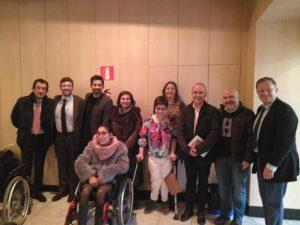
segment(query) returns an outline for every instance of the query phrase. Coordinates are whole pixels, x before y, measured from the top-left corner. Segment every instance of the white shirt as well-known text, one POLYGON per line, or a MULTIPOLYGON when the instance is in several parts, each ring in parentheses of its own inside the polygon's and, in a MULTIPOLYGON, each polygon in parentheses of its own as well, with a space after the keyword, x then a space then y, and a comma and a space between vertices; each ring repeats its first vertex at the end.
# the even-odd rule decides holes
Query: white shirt
POLYGON ((73 116, 73 112, 74 104, 73 95, 71 95, 66 98, 62 97, 58 103, 55 110, 55 120, 56 128, 58 132, 62 133, 61 118, 61 110, 63 103, 63 99, 67 99, 65 109, 66 117, 67 133, 72 132, 74 131, 73 116))
POLYGON ((193 102, 194 113, 195 111, 194 124, 194 132, 195 134, 198 119, 200 110, 201 110, 202 104, 200 107, 196 108, 195 107, 193 102))

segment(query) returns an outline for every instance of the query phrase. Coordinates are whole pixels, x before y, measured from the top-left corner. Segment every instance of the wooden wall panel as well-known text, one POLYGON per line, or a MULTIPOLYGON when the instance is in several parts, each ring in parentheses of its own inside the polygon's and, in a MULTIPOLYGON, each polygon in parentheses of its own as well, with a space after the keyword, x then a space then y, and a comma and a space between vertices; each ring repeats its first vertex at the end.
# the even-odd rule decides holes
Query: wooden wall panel
POLYGON ((179 57, 178 62, 179 65, 208 65, 209 34, 209 0, 195 0, 189 1, 183 0, 179 0, 179 40, 178 53, 179 57))
POLYGON ((19 23, 18 19, 19 15, 18 8, 18 1, 0 1, 0 72, 0 126, 0 149, 7 147, 10 143, 14 143, 16 140, 16 130, 11 123, 10 116, 13 107, 21 93, 20 65, 19 34, 19 23))
POLYGON ((25 0, 19 2, 20 34, 20 41, 21 73, 22 95, 28 95, 31 90, 33 81, 38 78, 42 78, 46 79, 46 63, 45 28, 45 18, 44 1, 25 0))
POLYGON ((149 101, 148 108, 148 115, 153 113, 153 105, 154 99, 158 96, 162 95, 162 90, 165 83, 169 81, 173 81, 177 82, 177 66, 150 66, 149 69, 149 98, 148 103, 149 101))
POLYGON ((111 98, 115 99, 118 92, 120 74, 119 65, 119 54, 120 56, 119 43, 120 36, 119 31, 120 27, 119 22, 120 18, 119 13, 119 0, 98 0, 96 3, 96 18, 95 29, 96 35, 95 39, 96 43, 95 46, 96 54, 96 66, 98 71, 95 73, 99 74, 99 66, 114 66, 115 72, 115 81, 105 81, 105 88, 111 89, 112 94, 111 98))
POLYGON ((179 66, 178 73, 178 86, 180 93, 185 103, 185 104, 189 104, 191 101, 191 91, 193 84, 200 82, 206 84, 204 85, 208 85, 208 66, 179 66))
MULTIPOLYGON (((45 3, 45 9, 46 31, 46 51, 47 73, 47 79, 49 83, 50 87, 49 95, 54 96, 60 92, 59 83, 60 79, 65 76, 71 76, 69 73, 69 43, 68 20, 68 4, 67 0, 46 0, 45 3)), ((77 85, 75 82, 75 88, 77 85)))
POLYGON ((240 66, 238 65, 213 65, 209 67, 209 80, 208 95, 209 103, 219 108, 219 106, 222 102, 222 97, 223 89, 227 87, 231 87, 234 88, 239 91, 240 87, 240 66))
POLYGON ((210 41, 209 60, 210 64, 240 64, 240 60, 241 56, 240 52, 241 50, 241 39, 242 17, 242 0, 212 0, 210 10, 210 41))
POLYGON ((165 1, 157 0, 150 0, 149 3, 149 65, 177 65, 178 59, 178 1, 170 0, 163 0, 165 1))
POLYGON ((148 27, 143 25, 147 23, 148 19, 148 1, 144 0, 129 0, 129 1, 120 1, 120 38, 120 62, 120 72, 119 76, 120 81, 119 90, 127 90, 131 91, 135 98, 137 104, 142 110, 143 115, 145 115, 145 110, 148 106, 148 27))

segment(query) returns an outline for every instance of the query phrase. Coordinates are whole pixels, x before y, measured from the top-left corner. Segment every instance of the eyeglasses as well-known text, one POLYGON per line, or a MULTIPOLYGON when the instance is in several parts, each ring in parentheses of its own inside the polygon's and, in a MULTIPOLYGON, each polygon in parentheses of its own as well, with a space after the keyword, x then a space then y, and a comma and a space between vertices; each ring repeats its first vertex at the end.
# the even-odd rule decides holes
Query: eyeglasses
POLYGON ((100 136, 105 136, 109 133, 105 131, 101 131, 103 132, 98 132, 96 133, 100 136))
POLYGON ((168 109, 165 107, 155 107, 155 110, 158 111, 166 111, 168 109))

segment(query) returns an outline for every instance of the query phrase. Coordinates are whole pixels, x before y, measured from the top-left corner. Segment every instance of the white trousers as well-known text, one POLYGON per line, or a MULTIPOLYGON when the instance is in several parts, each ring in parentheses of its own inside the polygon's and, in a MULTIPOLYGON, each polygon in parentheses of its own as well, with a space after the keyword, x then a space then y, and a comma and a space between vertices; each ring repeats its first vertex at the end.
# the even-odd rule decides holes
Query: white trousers
POLYGON ((163 159, 157 158, 154 156, 150 155, 149 157, 148 164, 148 168, 150 173, 151 179, 151 199, 155 201, 159 200, 158 199, 159 191, 161 192, 161 200, 165 202, 168 200, 168 188, 164 180, 164 176, 165 178, 170 172, 172 168, 172 163, 170 159, 163 159))

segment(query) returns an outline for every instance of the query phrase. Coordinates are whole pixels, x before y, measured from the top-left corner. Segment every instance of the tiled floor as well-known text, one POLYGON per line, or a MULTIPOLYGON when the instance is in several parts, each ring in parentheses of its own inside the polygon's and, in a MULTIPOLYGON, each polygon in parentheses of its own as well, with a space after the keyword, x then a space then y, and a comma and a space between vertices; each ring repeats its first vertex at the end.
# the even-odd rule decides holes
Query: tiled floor
MULTIPOLYGON (((48 199, 46 203, 41 203, 34 200, 31 214, 27 218, 24 225, 63 225, 67 210, 68 205, 66 201, 66 197, 57 202, 50 202, 53 194, 49 193, 45 193, 48 199)), ((197 224, 196 217, 192 217, 188 222, 182 222, 173 220, 173 212, 166 216, 156 211, 153 213, 147 215, 143 213, 143 209, 135 210, 136 214, 135 220, 132 223, 132 225, 142 224, 145 225, 189 225, 187 224, 195 225, 197 224)), ((261 218, 257 218, 245 216, 243 221, 243 225, 263 225, 265 221, 261 218)), ((300 221, 290 220, 285 220, 283 225, 300 225, 300 221)), ((214 220, 216 216, 212 215, 208 215, 206 225, 210 225, 214 224, 214 220)), ((93 223, 90 224, 93 225, 93 223)))

